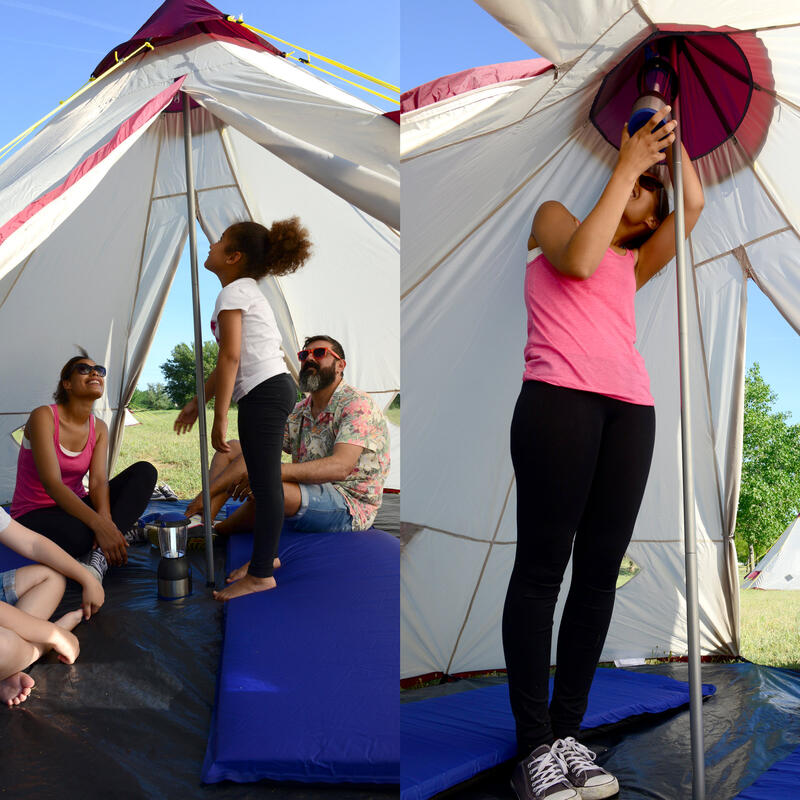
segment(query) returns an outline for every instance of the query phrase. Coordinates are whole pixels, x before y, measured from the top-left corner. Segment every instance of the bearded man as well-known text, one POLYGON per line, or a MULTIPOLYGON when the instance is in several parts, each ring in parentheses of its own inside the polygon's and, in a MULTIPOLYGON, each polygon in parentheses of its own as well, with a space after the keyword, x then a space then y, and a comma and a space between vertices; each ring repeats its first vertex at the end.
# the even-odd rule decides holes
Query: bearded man
MULTIPOLYGON (((298 356, 300 361, 299 386, 308 395, 298 402, 288 418, 284 434, 283 449, 292 456, 292 462, 282 464, 284 513, 297 531, 361 531, 371 527, 382 501, 384 484, 390 465, 388 428, 384 414, 368 394, 347 384, 342 378, 346 363, 344 349, 338 341, 327 335, 307 337, 298 356)), ((211 467, 211 510, 214 517, 229 496, 245 498, 250 494, 246 471, 238 441, 230 440, 230 452, 215 454, 211 467)), ((215 524, 215 529, 221 536, 251 529, 254 518, 254 502, 249 500, 229 517, 215 524)), ((198 494, 185 513, 191 517, 202 510, 202 498, 198 494)), ((192 522, 200 525, 199 514, 192 522)))

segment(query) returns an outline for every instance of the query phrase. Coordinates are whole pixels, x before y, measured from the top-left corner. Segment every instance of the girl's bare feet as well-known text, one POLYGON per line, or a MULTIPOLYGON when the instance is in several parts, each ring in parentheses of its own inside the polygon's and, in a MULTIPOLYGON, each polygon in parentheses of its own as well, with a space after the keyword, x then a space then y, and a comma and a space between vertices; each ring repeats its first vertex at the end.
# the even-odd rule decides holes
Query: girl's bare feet
MULTIPOLYGON (((243 565, 229 573, 226 579, 226 583, 230 584, 243 578, 247 574, 250 563, 249 561, 243 565)), ((273 569, 278 569, 281 565, 280 558, 275 557, 273 561, 273 569)))
POLYGON ((249 568, 250 563, 249 561, 244 564, 238 568, 234 569, 226 578, 226 583, 231 583, 241 579, 246 575, 249 568))
POLYGON ((14 705, 18 705, 26 700, 30 693, 35 683, 34 678, 23 672, 19 672, 1 681, 0 682, 0 702, 5 703, 9 708, 14 705))
POLYGON ((67 613, 53 623, 54 624, 71 632, 83 619, 83 613, 82 609, 78 609, 67 613))
POLYGON ((214 598, 219 601, 224 602, 237 597, 257 592, 265 591, 276 587, 275 577, 259 578, 246 573, 247 564, 237 570, 229 576, 228 581, 234 581, 222 590, 213 592, 214 598), (244 576, 239 579, 231 578, 235 574, 241 570, 245 570, 244 576))

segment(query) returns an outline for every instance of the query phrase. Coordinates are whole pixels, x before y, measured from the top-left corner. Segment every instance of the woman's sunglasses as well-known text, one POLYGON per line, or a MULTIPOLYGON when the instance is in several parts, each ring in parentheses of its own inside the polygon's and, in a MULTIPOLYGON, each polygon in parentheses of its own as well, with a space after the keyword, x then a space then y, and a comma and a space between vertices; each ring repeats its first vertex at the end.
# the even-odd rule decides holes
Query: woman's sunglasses
POLYGON ((317 347, 310 350, 306 349, 300 350, 297 354, 299 360, 302 364, 311 356, 318 361, 325 357, 328 353, 336 359, 341 360, 341 356, 336 353, 329 347, 317 347))
POLYGON ((100 377, 104 378, 106 376, 107 372, 106 368, 101 365, 92 365, 81 362, 77 364, 73 367, 73 372, 77 372, 82 375, 87 375, 94 372, 100 377))

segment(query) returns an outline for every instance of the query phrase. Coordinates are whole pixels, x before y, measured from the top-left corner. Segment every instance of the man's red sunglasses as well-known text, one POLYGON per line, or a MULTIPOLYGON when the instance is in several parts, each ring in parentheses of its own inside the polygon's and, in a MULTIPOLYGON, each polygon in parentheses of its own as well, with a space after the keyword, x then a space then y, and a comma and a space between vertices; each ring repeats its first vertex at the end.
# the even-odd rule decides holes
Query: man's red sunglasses
POLYGON ((300 350, 297 354, 299 360, 302 364, 311 356, 318 361, 325 357, 328 353, 336 359, 341 360, 341 356, 336 353, 329 347, 316 347, 310 350, 306 349, 300 350))

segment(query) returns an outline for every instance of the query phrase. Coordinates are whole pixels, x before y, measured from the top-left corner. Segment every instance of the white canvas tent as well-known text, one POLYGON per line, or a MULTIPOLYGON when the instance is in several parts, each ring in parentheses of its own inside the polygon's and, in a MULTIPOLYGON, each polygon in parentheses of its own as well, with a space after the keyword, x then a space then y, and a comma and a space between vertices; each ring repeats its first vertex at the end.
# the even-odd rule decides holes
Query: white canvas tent
MULTIPOLYGON (((407 109, 401 124, 401 168, 405 231, 402 284, 404 407, 411 424, 407 428, 402 516, 406 531, 402 570, 402 677, 503 667, 499 620, 514 552, 516 495, 508 449, 508 429, 522 374, 526 323, 522 292, 527 237, 534 209, 545 199, 560 199, 579 219, 592 208, 609 176, 617 154, 591 122, 589 114, 604 77, 650 35, 675 25, 685 32, 722 26, 748 30, 767 55, 760 63, 773 85, 755 85, 750 99, 761 104, 722 145, 696 162, 705 190, 706 208, 690 240, 690 339, 701 646, 703 654, 739 654, 738 585, 733 537, 739 491, 747 282, 752 279, 790 323, 800 332, 800 167, 792 144, 800 131, 799 12, 790 3, 613 2, 486 1, 480 3, 554 65, 539 74, 484 83, 462 93, 428 91, 434 102, 407 109)), ((641 571, 618 591, 614 616, 602 659, 687 654, 675 280, 674 260, 636 296, 638 344, 647 364, 656 403, 657 427, 653 466, 629 554, 641 571)))
POLYGON ((800 515, 790 523, 777 541, 756 565, 752 573, 748 574, 742 584, 742 588, 753 589, 800 590, 800 515))
POLYGON ((399 185, 397 170, 397 125, 379 110, 293 65, 232 23, 216 35, 192 24, 198 14, 225 16, 201 0, 167 0, 146 24, 152 27, 177 20, 170 33, 88 88, 0 166, 0 361, 36 365, 36 369, 0 382, 0 500, 11 497, 15 476, 17 446, 10 434, 24 422, 33 406, 49 402, 60 367, 80 344, 109 368, 105 394, 95 410, 112 425, 112 461, 121 440, 123 410, 133 391, 167 296, 188 232, 182 114, 181 92, 192 100, 193 157, 198 221, 212 242, 232 222, 250 218, 266 222, 298 213, 312 234, 316 254, 297 275, 263 282, 262 288, 275 310, 291 368, 296 368, 294 355, 304 336, 325 331, 343 341, 348 357, 347 380, 388 404, 399 389, 399 314, 388 298, 397 297, 399 278, 399 185))

